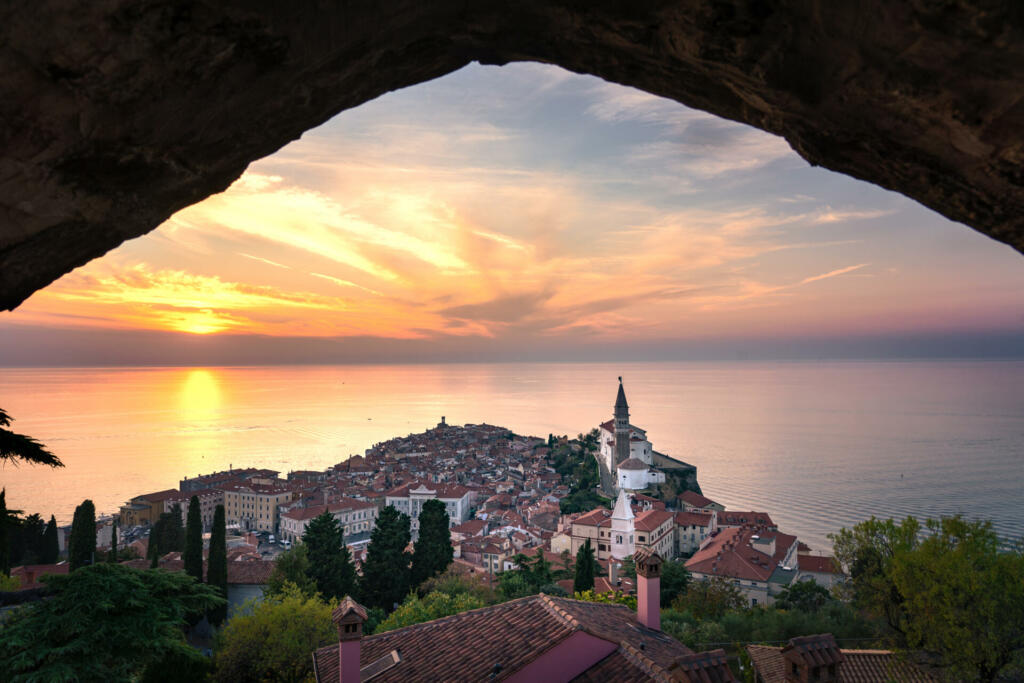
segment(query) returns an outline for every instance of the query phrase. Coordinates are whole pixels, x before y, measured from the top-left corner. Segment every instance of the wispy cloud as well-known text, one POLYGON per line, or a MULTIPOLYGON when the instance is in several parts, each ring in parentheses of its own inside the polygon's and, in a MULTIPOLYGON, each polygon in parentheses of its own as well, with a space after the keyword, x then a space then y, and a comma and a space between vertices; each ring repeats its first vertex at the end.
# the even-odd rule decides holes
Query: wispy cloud
POLYGON ((814 276, 805 278, 798 283, 797 286, 805 285, 814 282, 838 276, 855 271, 870 265, 869 263, 863 263, 834 270, 814 276))

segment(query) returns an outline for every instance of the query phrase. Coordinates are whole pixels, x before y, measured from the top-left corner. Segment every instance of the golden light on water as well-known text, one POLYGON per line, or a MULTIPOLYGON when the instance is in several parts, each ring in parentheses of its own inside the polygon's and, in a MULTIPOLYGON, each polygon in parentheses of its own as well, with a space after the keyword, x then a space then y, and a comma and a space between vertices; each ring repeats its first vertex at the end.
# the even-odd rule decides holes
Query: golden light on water
POLYGON ((214 418, 222 405, 222 394, 219 382, 215 374, 207 370, 198 369, 188 371, 179 391, 179 406, 182 417, 186 420, 206 420, 214 418))

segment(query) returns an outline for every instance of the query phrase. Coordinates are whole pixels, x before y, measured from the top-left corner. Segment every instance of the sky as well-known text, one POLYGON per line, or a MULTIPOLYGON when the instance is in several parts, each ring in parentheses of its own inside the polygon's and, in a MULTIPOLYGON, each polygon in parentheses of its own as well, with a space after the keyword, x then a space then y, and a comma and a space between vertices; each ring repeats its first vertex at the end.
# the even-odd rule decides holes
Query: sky
POLYGON ((952 222, 896 193, 807 164, 781 138, 635 90, 546 65, 523 63, 501 67, 473 65, 437 80, 394 92, 346 112, 251 167, 226 191, 179 212, 157 229, 62 277, 11 313, 0 313, 0 365, 203 364, 449 360, 785 358, 1024 355, 1024 258, 1011 248, 952 222))

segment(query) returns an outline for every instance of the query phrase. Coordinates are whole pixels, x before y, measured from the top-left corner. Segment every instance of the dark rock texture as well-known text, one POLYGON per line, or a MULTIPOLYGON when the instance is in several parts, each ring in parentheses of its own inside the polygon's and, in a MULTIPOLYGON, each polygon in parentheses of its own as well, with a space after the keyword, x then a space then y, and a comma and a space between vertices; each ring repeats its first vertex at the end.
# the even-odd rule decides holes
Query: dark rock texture
POLYGON ((489 64, 534 59, 629 85, 781 135, 809 162, 896 190, 954 219, 1024 251, 1024 2, 970 0, 748 1, 730 0, 519 0, 515 1, 391 0, 339 2, 248 0, 33 0, 0 6, 0 308, 11 308, 62 274, 157 226, 175 211, 226 188, 254 160, 271 153, 332 116, 386 92, 443 75, 475 59, 489 64))

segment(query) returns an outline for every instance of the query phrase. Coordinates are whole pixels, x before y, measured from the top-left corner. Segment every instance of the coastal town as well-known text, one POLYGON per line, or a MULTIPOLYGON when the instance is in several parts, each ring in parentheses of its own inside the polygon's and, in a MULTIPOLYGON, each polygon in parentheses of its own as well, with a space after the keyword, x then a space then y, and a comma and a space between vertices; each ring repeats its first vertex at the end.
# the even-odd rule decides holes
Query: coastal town
MULTIPOLYGON (((234 605, 259 594, 259 586, 269 578, 276 555, 300 542, 309 522, 326 511, 337 520, 358 568, 381 509, 388 505, 409 516, 413 542, 417 539, 419 514, 426 500, 443 501, 448 515, 455 563, 468 571, 494 576, 516 568, 515 557, 543 554, 552 562, 568 564, 589 541, 602 572, 595 580, 595 591, 635 592, 635 581, 621 572, 622 562, 642 549, 666 560, 682 559, 695 580, 722 576, 738 586, 751 606, 772 604, 776 595, 796 581, 810 579, 827 588, 842 578, 832 558, 815 553, 795 535, 781 531, 768 512, 734 510, 700 493, 695 467, 656 452, 645 430, 630 423, 629 407, 620 377, 612 418, 580 438, 523 436, 490 424, 450 425, 443 416, 433 429, 379 443, 323 471, 303 470, 282 473, 268 469, 237 468, 180 479, 178 487, 134 496, 114 515, 97 519, 97 548, 109 547, 116 527, 118 546, 130 548, 141 558, 149 556, 149 533, 161 515, 174 511, 184 517, 193 496, 199 501, 204 530, 209 533, 217 505, 224 505, 228 532, 229 602, 234 605), (573 510, 580 483, 558 463, 599 471, 594 490, 581 492, 594 506, 573 510)), ((24 584, 31 586, 44 571, 62 571, 59 566, 16 568, 24 584)), ((159 565, 172 569, 181 566, 180 552, 161 555, 159 565)), ((71 528, 67 526, 59 536, 63 546, 71 528)))

